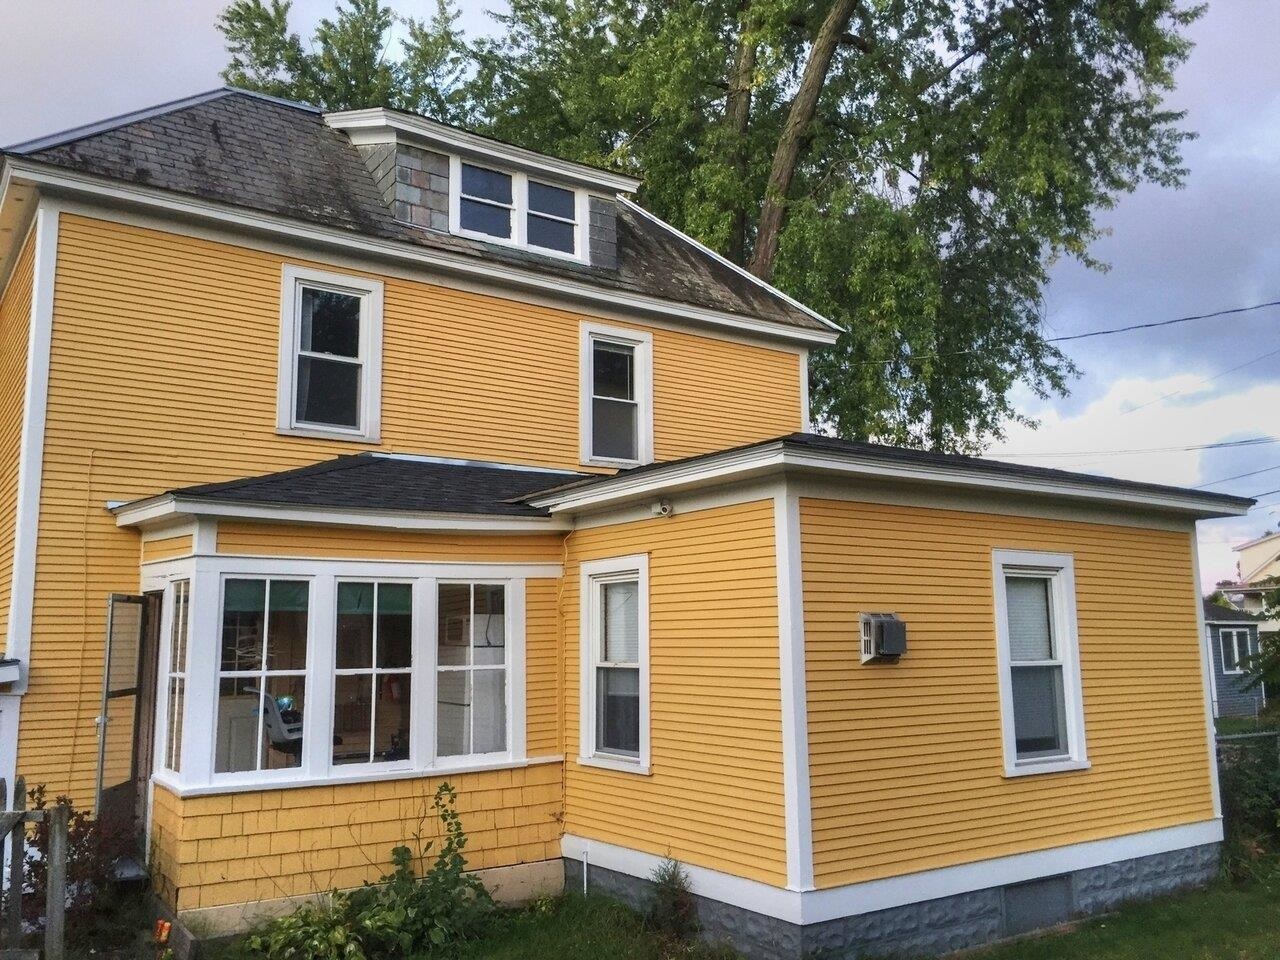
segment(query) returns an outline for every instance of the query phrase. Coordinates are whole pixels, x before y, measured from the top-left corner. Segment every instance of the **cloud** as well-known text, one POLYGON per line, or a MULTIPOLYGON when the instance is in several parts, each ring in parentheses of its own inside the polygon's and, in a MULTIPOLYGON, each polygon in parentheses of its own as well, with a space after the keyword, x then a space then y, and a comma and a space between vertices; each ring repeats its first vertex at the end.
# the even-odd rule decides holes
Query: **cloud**
MULTIPOLYGON (((1248 496, 1280 487, 1280 458, 1280 442, 1192 451, 1184 448, 1277 435, 1276 411, 1280 409, 1280 383, 1270 382, 1227 393, 1206 392, 1201 374, 1189 373, 1163 378, 1127 377, 1114 381, 1105 392, 1074 413, 1052 408, 1041 413, 1039 430, 1019 425, 1011 428, 1007 439, 988 453, 990 457, 1128 479, 1191 487, 1211 483, 1206 489, 1248 496), (1267 471, 1233 480, 1226 479, 1257 471, 1267 471), (1177 391, 1175 399, 1159 400, 1177 391)), ((1231 548, 1274 525, 1280 502, 1274 495, 1244 518, 1200 522, 1198 529, 1201 549, 1202 585, 1207 589, 1220 580, 1235 576, 1235 556, 1231 548)))

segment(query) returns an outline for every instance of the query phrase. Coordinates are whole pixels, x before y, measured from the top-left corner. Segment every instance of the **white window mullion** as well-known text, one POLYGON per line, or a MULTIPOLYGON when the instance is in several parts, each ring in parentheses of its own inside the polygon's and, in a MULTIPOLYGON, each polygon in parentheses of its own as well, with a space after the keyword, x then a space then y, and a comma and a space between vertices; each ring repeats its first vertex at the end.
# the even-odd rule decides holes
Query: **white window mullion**
POLYGON ((413 597, 414 624, 412 650, 411 751, 411 764, 414 769, 424 769, 434 764, 436 753, 436 718, 438 649, 436 640, 437 628, 437 579, 429 578, 415 581, 413 597))
POLYGON ((332 768, 334 709, 336 681, 336 578, 332 576, 316 576, 311 582, 309 637, 307 660, 306 701, 304 705, 303 769, 307 776, 326 776, 332 768))
POLYGON ((222 582, 216 567, 210 562, 197 559, 195 566, 190 597, 186 697, 182 741, 183 762, 178 781, 184 785, 204 786, 211 782, 213 772, 216 731, 209 721, 217 715, 221 638, 222 582))
POLYGON ((526 702, 526 675, 527 671, 526 648, 526 585, 524 579, 514 579, 508 582, 505 602, 506 636, 506 690, 508 725, 507 741, 509 753, 513 759, 521 760, 527 757, 526 702))
POLYGON ((520 246, 528 246, 527 238, 528 234, 527 224, 528 214, 528 179, 526 174, 517 172, 514 176, 513 191, 514 211, 513 237, 516 244, 520 246))

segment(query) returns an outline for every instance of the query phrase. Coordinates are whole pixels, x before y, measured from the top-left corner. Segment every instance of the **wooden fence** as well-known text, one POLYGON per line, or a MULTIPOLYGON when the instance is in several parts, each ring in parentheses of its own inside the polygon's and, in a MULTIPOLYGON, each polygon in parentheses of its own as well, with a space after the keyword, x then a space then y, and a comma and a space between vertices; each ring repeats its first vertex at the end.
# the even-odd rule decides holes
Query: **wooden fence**
MULTIPOLYGON (((63 960, 65 947, 66 875, 67 864, 69 807, 59 803, 44 810, 26 810, 25 781, 20 777, 15 780, 12 802, 8 809, 0 810, 0 849, 7 847, 9 855, 9 870, 6 902, 7 910, 0 936, 0 960, 40 960, 41 950, 23 948, 23 896, 27 824, 48 822, 49 846, 45 859, 46 875, 46 892, 43 960, 63 960)), ((0 804, 8 797, 6 781, 0 777, 0 804)))

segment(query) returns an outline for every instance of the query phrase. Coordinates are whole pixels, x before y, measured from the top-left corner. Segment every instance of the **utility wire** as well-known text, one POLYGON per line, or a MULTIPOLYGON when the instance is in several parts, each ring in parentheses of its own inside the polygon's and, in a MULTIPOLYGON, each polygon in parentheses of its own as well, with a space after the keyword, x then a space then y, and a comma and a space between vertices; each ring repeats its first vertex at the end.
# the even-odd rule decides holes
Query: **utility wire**
POLYGON ((1030 453, 992 452, 992 458, 1022 457, 1056 457, 1069 458, 1089 456, 1132 455, 1155 453, 1184 452, 1203 450, 1241 447, 1280 442, 1280 437, 1259 437, 1236 441, 1228 441, 1196 445, 1153 448, 1141 448, 1114 450, 1103 450, 1064 452, 1030 453))
POLYGON ((1122 412, 1119 416, 1125 416, 1198 388, 1222 377, 1251 365, 1280 354, 1280 349, 1277 349, 1230 368, 1200 381, 1195 387, 1189 387, 1177 390, 1122 412))
POLYGON ((1240 479, 1274 471, 1280 469, 1280 465, 1273 466, 1212 481, 1197 485, 1196 489, 1200 489, 1234 480, 1240 479))
MULTIPOLYGON (((1148 329, 1160 328, 1192 321, 1245 313, 1280 305, 1280 299, 1252 305, 1226 309, 1207 313, 1180 317, 1166 320, 1091 331, 1079 334, 1045 338, 1045 342, 1058 343, 1148 329)), ((985 348, 975 347, 967 349, 942 353, 923 354, 879 360, 867 360, 859 361, 854 365, 885 365, 902 361, 936 359, 971 354, 980 352, 985 348)))

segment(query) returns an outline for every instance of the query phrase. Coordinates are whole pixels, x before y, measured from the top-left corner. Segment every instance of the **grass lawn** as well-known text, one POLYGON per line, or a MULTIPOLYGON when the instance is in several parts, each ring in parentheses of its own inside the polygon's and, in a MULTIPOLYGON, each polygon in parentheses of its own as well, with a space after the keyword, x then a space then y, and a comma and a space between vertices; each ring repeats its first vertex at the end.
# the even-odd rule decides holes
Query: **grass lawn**
MULTIPOLYGON (((1280 871, 1269 880, 1238 888, 1222 881, 1209 890, 1127 907, 1115 914, 1083 922, 1071 930, 1026 939, 964 954, 965 960, 1280 960, 1280 871)), ((705 946, 687 947, 660 942, 647 931, 634 913, 607 899, 572 895, 512 914, 485 940, 472 944, 458 955, 458 960, 723 960, 735 954, 705 946)))

